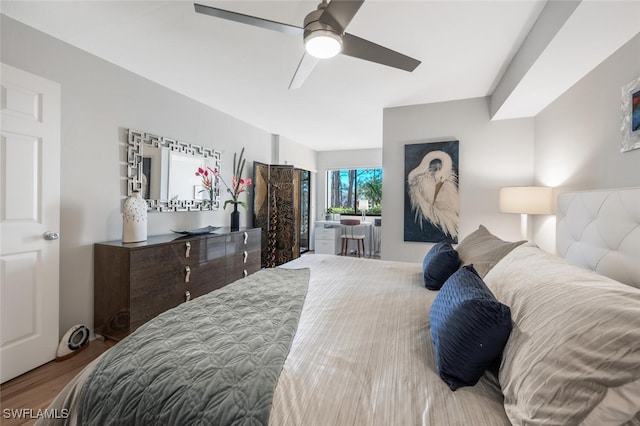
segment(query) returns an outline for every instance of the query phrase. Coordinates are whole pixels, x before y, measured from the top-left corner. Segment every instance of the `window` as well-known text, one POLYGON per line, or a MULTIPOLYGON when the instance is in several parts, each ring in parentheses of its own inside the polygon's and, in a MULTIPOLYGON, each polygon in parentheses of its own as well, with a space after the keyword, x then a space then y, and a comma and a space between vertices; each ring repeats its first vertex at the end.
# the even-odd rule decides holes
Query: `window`
POLYGON ((368 168, 366 169, 351 169, 331 170, 327 171, 327 204, 329 213, 360 214, 357 204, 358 200, 368 200, 369 206, 367 210, 367 215, 381 215, 382 185, 382 168, 368 168))

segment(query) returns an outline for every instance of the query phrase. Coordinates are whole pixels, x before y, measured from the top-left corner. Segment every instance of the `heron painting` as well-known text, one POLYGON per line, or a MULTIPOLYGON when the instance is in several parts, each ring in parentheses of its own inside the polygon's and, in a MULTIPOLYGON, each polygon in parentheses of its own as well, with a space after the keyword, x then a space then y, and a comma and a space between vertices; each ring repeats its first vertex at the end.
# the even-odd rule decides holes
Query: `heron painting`
POLYGON ((431 242, 450 241, 454 243, 458 243, 459 211, 458 172, 459 141, 448 141, 405 145, 405 192, 404 215, 404 241, 431 242))

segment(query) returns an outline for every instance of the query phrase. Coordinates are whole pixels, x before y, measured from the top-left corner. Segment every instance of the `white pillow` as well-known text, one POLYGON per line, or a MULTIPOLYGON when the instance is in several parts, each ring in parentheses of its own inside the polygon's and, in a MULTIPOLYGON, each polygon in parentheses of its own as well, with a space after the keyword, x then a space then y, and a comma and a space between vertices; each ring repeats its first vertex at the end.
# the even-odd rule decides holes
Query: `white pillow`
POLYGON ((640 290, 620 283, 587 270, 570 265, 564 260, 533 247, 522 246, 515 249, 499 262, 485 277, 485 282, 500 302, 510 307, 514 326, 503 353, 503 358, 499 373, 499 380, 504 396, 505 411, 513 424, 573 425, 584 421, 607 397, 611 388, 616 388, 621 394, 608 396, 615 400, 610 406, 606 401, 601 409, 615 406, 621 417, 632 418, 638 411, 637 401, 638 396, 632 384, 640 379, 640 290), (624 399, 630 402, 620 404, 624 399))
POLYGON ((584 426, 619 426, 631 420, 636 414, 640 413, 640 379, 616 388, 609 388, 604 398, 585 419, 581 425, 584 426))

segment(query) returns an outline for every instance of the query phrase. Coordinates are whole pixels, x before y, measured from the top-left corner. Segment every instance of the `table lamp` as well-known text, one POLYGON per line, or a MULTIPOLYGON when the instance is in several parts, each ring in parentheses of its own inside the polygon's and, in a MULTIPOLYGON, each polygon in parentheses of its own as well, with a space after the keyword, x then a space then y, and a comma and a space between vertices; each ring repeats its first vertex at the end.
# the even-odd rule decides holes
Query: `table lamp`
POLYGON ((365 216, 366 211, 369 207, 369 203, 368 200, 359 200, 358 203, 358 208, 361 210, 362 214, 362 222, 365 222, 366 218, 366 214, 365 216))
POLYGON ((528 226, 528 215, 533 214, 552 214, 552 188, 548 187, 526 186, 521 187, 504 187, 500 189, 499 202, 499 211, 503 213, 516 213, 521 214, 521 230, 522 238, 527 240, 528 226))

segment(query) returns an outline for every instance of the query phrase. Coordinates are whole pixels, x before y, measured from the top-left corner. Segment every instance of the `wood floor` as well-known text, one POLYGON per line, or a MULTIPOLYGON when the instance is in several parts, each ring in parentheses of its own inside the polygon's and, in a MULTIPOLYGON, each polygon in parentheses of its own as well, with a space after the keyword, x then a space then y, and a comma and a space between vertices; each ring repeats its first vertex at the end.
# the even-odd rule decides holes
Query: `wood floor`
POLYGON ((14 412, 6 410, 22 410, 23 416, 31 413, 35 416, 40 408, 44 410, 63 387, 84 367, 114 344, 114 342, 108 341, 93 340, 87 347, 71 358, 59 362, 53 361, 0 385, 0 422, 1 426, 26 425, 33 425, 36 419, 12 418, 14 412))

